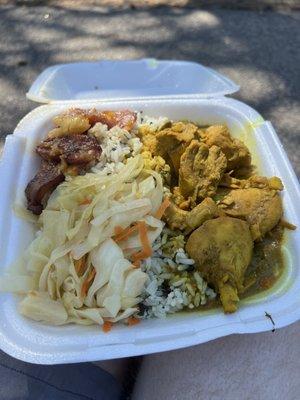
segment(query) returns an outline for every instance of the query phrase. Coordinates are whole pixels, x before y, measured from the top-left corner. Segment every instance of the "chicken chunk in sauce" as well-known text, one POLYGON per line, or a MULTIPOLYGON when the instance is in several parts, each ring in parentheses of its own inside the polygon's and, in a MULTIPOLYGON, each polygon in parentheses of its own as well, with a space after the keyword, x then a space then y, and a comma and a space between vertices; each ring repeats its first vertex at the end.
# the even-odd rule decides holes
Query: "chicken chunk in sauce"
POLYGON ((282 191, 283 187, 282 181, 278 177, 274 176, 270 178, 254 175, 251 176, 247 179, 238 179, 234 177, 227 173, 225 173, 219 185, 221 187, 226 187, 232 189, 246 189, 253 188, 282 191))
POLYGON ((183 210, 177 206, 174 202, 171 202, 170 205, 165 212, 164 218, 170 228, 174 230, 176 229, 183 230, 187 234, 202 225, 205 221, 216 217, 220 215, 221 211, 216 204, 211 198, 207 197, 200 203, 190 211, 183 210))
POLYGON ((251 260, 253 246, 262 241, 281 222, 283 211, 279 191, 283 190, 282 181, 277 177, 269 178, 257 175, 254 167, 251 163, 251 155, 246 145, 241 141, 231 136, 227 126, 217 125, 201 128, 187 122, 177 122, 151 136, 152 156, 160 155, 170 167, 171 177, 169 186, 171 203, 164 215, 165 223, 173 230, 180 230, 187 239, 186 249, 190 257, 194 258, 200 271, 210 284, 212 284, 219 294, 225 312, 232 312, 237 309, 239 297, 243 292, 244 275, 251 260))
POLYGON ((179 180, 179 185, 180 191, 184 197, 191 197, 194 202, 200 201, 209 196, 211 197, 215 194, 218 184, 222 177, 226 169, 227 164, 226 157, 219 147, 215 146, 209 147, 205 144, 197 140, 192 140, 180 159, 179 180))
POLYGON ((202 140, 210 147, 214 146, 218 146, 222 151, 225 155, 227 160, 227 170, 230 171, 238 168, 249 167, 251 164, 251 156, 249 151, 245 144, 239 140, 232 137, 227 127, 223 125, 214 125, 207 128, 202 135, 202 140))
POLYGON ((178 176, 179 166, 180 168, 180 161, 181 157, 189 143, 193 140, 198 129, 196 125, 189 123, 178 122, 171 125, 171 127, 166 128, 157 133, 156 138, 157 141, 156 148, 157 153, 166 158, 167 158, 172 165, 174 173, 178 176))
POLYGON ((251 260, 253 248, 253 242, 248 223, 237 218, 225 217, 218 218, 207 221, 190 235, 186 245, 186 249, 188 253, 195 261, 197 267, 209 284, 211 284, 219 294, 221 302, 225 312, 231 313, 236 311, 239 300, 239 293, 242 293, 244 289, 244 278, 245 272, 251 260))
POLYGON ((277 191, 264 189, 252 188, 247 189, 239 189, 233 190, 221 201, 220 206, 225 212, 229 216, 246 220, 249 223, 251 232, 254 240, 258 240, 263 238, 265 234, 275 227, 281 219, 283 213, 282 202, 280 197, 277 191))

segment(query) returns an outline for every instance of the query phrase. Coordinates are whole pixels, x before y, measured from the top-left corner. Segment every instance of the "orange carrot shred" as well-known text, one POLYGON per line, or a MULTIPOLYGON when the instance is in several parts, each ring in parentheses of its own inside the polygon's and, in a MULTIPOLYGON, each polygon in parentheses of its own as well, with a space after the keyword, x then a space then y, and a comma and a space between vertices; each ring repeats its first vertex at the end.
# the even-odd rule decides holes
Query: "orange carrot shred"
POLYGON ((138 225, 134 224, 136 225, 134 225, 123 230, 123 232, 119 234, 114 237, 114 241, 117 243, 121 241, 125 240, 133 233, 138 229, 138 225))
POLYGON ((133 263, 140 261, 142 258, 143 260, 144 255, 144 252, 143 251, 139 251, 135 253, 134 252, 131 256, 132 261, 133 259, 133 263))
POLYGON ((123 234, 124 229, 120 226, 115 226, 114 231, 114 233, 116 236, 121 234, 122 232, 123 234))
POLYGON ((138 224, 139 230, 139 234, 142 246, 142 250, 137 252, 133 254, 132 255, 131 257, 134 262, 150 257, 152 254, 152 250, 147 233, 147 229, 146 224, 144 221, 139 221, 138 224))
POLYGON ((87 198, 83 200, 80 204, 81 205, 87 205, 91 203, 93 201, 91 199, 87 198))
POLYGON ((170 201, 169 197, 165 197, 164 201, 161 204, 159 208, 156 212, 154 216, 155 218, 160 219, 161 219, 164 214, 166 210, 170 205, 170 201))
POLYGON ((105 321, 103 325, 102 324, 102 329, 104 333, 109 333, 107 332, 111 331, 113 323, 112 325, 112 322, 108 321, 105 321))
POLYGON ((134 262, 140 260, 147 258, 151 256, 151 253, 149 253, 143 250, 137 252, 132 254, 131 257, 134 262))
POLYGON ((132 264, 135 268, 139 268, 141 263, 140 260, 137 260, 132 263, 132 264))
POLYGON ((140 319, 133 317, 129 317, 127 321, 128 325, 129 326, 133 326, 139 323, 140 323, 140 319))
POLYGON ((84 256, 78 260, 74 260, 74 265, 76 272, 78 276, 82 276, 85 271, 86 267, 86 257, 84 256))
POLYGON ((92 282, 96 274, 96 272, 95 268, 92 268, 92 269, 89 273, 87 277, 83 283, 81 290, 81 296, 84 297, 85 297, 92 282))
POLYGON ((139 221, 138 223, 139 231, 139 235, 141 242, 143 251, 147 254, 148 254, 148 257, 152 255, 152 250, 147 233, 147 229, 145 221, 139 221))

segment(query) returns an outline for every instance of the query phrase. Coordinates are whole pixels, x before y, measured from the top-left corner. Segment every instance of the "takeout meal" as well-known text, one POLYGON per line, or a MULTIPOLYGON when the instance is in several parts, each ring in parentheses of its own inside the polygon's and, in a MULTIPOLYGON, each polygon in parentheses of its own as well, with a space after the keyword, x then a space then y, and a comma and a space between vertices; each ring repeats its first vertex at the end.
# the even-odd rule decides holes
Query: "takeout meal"
POLYGON ((71 323, 102 325, 104 331, 109 331, 114 323, 122 321, 132 326, 144 318, 163 317, 174 312, 205 309, 222 305, 224 312, 231 313, 237 311, 239 299, 269 288, 278 280, 284 267, 281 246, 284 228, 296 229, 283 219, 283 210, 280 192, 284 189, 280 178, 259 176, 251 161, 251 154, 243 142, 233 137, 225 125, 199 126, 191 121, 172 121, 165 117, 153 118, 129 110, 109 111, 71 109, 53 118, 53 128, 35 148, 41 160, 39 169, 25 189, 27 210, 36 215, 37 234, 35 238, 23 255, 0 281, 0 289, 25 295, 19 306, 21 314, 34 320, 56 325, 71 323))

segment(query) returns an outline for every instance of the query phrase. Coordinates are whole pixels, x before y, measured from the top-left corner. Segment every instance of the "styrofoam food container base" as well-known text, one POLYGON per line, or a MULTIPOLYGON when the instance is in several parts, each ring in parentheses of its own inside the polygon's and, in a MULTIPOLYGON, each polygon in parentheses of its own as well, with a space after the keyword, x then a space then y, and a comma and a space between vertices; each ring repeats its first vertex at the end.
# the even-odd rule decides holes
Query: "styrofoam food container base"
MULTIPOLYGON (((99 326, 86 327, 73 325, 54 327, 32 321, 19 315, 17 308, 19 298, 10 294, 2 294, 0 304, 0 348, 13 357, 33 363, 52 364, 101 360, 146 354, 191 346, 234 333, 250 333, 270 330, 274 327, 264 313, 271 313, 277 329, 300 319, 300 274, 298 265, 300 258, 300 232, 286 230, 283 249, 286 266, 285 272, 275 287, 254 297, 243 300, 238 311, 231 315, 224 315, 221 309, 199 312, 179 313, 165 319, 154 319, 143 321, 138 325, 130 328, 121 324, 115 326, 110 333, 104 334, 99 326)), ((299 209, 300 197, 299 184, 285 153, 271 124, 264 121, 258 113, 243 103, 228 98, 195 100, 187 99, 150 99, 143 100, 134 99, 123 101, 91 101, 63 102, 39 107, 26 116, 18 125, 13 135, 7 137, 0 169, 1 188, 0 209, 0 235, 1 239, 0 258, 1 273, 15 260, 35 237, 33 227, 27 222, 16 217, 12 209, 14 203, 24 201, 24 189, 37 170, 39 161, 34 152, 34 147, 46 134, 51 125, 51 118, 65 109, 72 107, 107 109, 120 109, 129 108, 153 116, 166 116, 174 120, 187 119, 204 125, 226 123, 234 136, 238 137, 246 143, 252 153, 254 164, 258 166, 259 172, 267 176, 279 176, 284 183, 285 189, 282 194, 285 214, 285 218, 292 223, 300 226, 299 209)))

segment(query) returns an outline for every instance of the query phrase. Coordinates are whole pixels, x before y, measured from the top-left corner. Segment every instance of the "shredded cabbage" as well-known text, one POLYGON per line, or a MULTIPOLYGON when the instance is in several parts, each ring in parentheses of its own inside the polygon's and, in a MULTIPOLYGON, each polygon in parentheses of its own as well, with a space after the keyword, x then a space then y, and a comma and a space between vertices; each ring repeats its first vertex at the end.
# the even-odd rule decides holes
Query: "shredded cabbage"
POLYGON ((161 176, 155 172, 143 169, 143 157, 139 155, 128 159, 126 164, 116 173, 105 175, 96 170, 83 176, 69 177, 53 191, 46 208, 38 219, 39 230, 18 265, 18 269, 13 270, 0 279, 0 290, 27 294, 20 304, 20 310, 22 314, 35 320, 55 325, 74 323, 86 325, 95 323, 101 325, 106 320, 114 322, 127 318, 138 311, 137 305, 141 300, 141 295, 147 279, 147 274, 134 267, 128 259, 132 253, 142 248, 138 232, 117 244, 113 239, 116 227, 127 228, 138 221, 145 221, 151 245, 162 231, 163 223, 154 216, 162 201, 163 195, 163 186, 161 176), (83 265, 82 271, 77 268, 78 264, 83 265))
POLYGON ((68 315, 66 309, 60 301, 51 299, 48 293, 44 292, 38 292, 34 291, 29 293, 22 301, 20 304, 20 310, 21 314, 37 321, 41 321, 55 325, 61 325, 67 323, 68 315))

